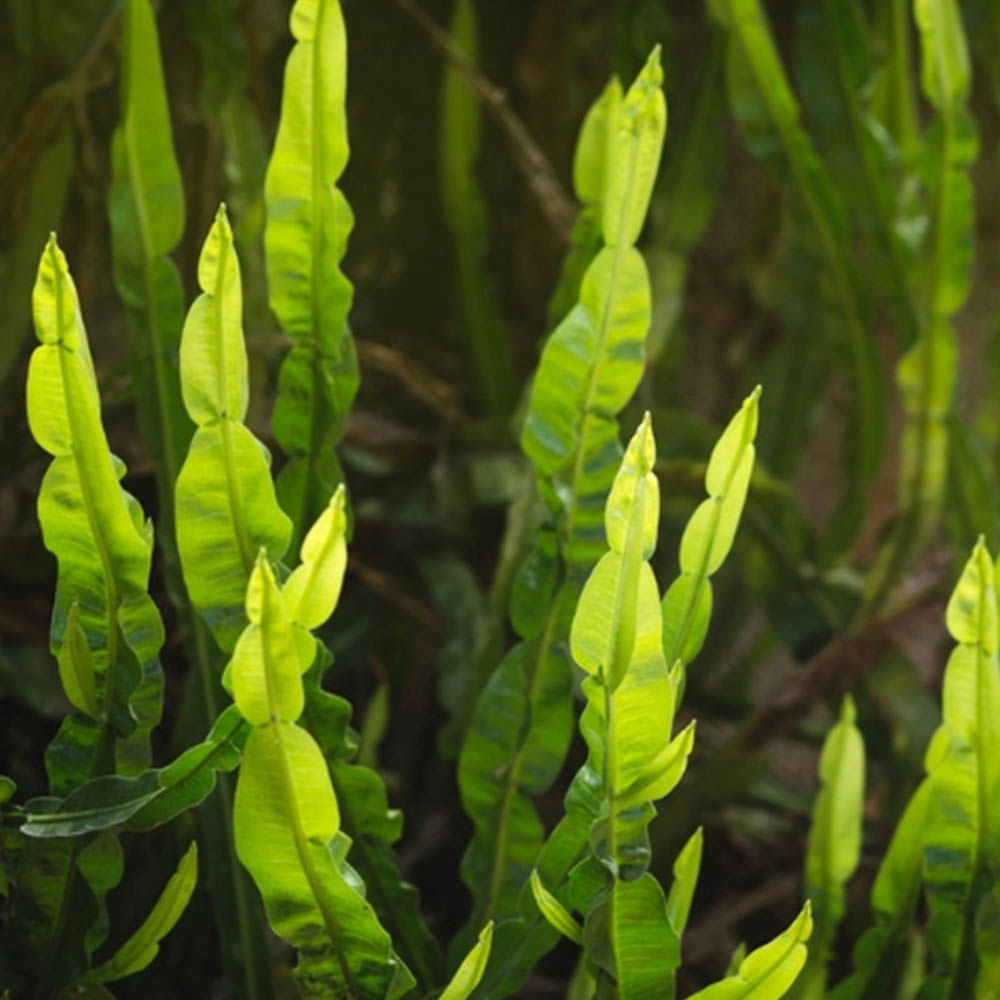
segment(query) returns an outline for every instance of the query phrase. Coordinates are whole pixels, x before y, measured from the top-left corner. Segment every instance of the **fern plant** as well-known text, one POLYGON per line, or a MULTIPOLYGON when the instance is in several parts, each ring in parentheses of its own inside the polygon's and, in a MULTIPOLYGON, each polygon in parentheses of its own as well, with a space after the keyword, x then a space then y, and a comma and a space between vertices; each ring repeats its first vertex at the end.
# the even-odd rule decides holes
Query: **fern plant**
MULTIPOLYGON (((17 799, 14 779, 0 776, 0 994, 4 999, 132 996, 171 979, 160 949, 190 947, 189 904, 199 886, 211 892, 217 967, 236 997, 486 1000, 522 994, 574 952, 573 1000, 987 999, 1000 991, 997 804, 1000 786, 997 566, 980 538, 944 613, 955 647, 945 669, 941 719, 871 888, 872 925, 859 934, 854 879, 870 860, 866 772, 906 777, 905 754, 868 727, 881 706, 879 679, 831 681, 830 649, 743 725, 753 664, 782 646, 797 652, 825 633, 881 663, 902 576, 931 542, 940 521, 988 520, 989 491, 975 475, 973 436, 956 416, 957 314, 968 293, 974 225, 971 167, 977 152, 965 18, 1000 26, 978 2, 913 0, 912 13, 929 124, 922 130, 908 73, 910 39, 903 0, 807 4, 796 18, 797 73, 787 72, 760 0, 709 0, 713 39, 699 82, 666 81, 693 94, 683 148, 660 172, 667 122, 662 48, 654 46, 627 90, 613 76, 582 118, 571 175, 580 208, 548 307, 552 328, 518 408, 514 352, 485 267, 491 198, 478 164, 491 138, 468 83, 509 131, 513 110, 476 65, 489 14, 468 0, 456 2, 449 37, 409 0, 399 0, 452 60, 440 88, 439 179, 443 219, 453 233, 468 338, 487 421, 454 432, 459 450, 481 434, 515 474, 488 615, 470 562, 436 593, 443 605, 464 587, 479 618, 456 643, 459 683, 445 691, 444 796, 412 794, 405 852, 399 784, 376 751, 392 706, 383 674, 355 733, 353 705, 330 670, 375 633, 344 583, 350 568, 437 635, 441 622, 356 553, 377 507, 404 533, 420 521, 423 497, 373 501, 365 485, 387 474, 347 433, 363 352, 428 398, 443 391, 412 359, 352 338, 348 246, 355 215, 340 185, 348 165, 347 28, 339 0, 295 0, 271 159, 231 181, 237 233, 225 204, 201 213, 196 294, 187 309, 177 259, 192 203, 183 188, 153 4, 128 0, 121 7, 120 121, 109 139, 111 268, 131 337, 131 383, 152 477, 125 479, 69 264, 53 234, 42 249, 31 300, 37 342, 27 367, 27 428, 47 459, 36 505, 43 543, 58 567, 47 646, 68 710, 44 754, 45 794, 17 799), (765 364, 779 392, 769 413, 747 372, 731 380, 743 402, 721 432, 661 405, 667 343, 678 328, 682 279, 713 206, 724 83, 745 144, 783 191, 778 259, 761 285, 790 325, 818 316, 816 338, 782 343, 765 364), (784 831, 812 812, 795 899, 716 968, 696 957, 701 885, 731 878, 694 805, 727 799, 784 831), (788 487, 824 388, 839 378, 847 388, 845 485, 824 530, 809 524, 788 487), (851 563, 872 529, 869 496, 881 472, 886 405, 874 324, 879 300, 901 335, 896 379, 902 421, 896 518, 863 571, 851 563), (818 790, 812 803, 763 775, 760 729, 820 744, 812 703, 847 686, 818 754, 818 790), (269 431, 250 408, 255 355, 273 342, 253 335, 247 299, 269 303, 284 339, 272 358, 277 397, 269 431), (451 849, 469 900, 420 898, 421 851, 451 849), (658 537, 677 533, 677 572, 661 593, 658 537), (178 707, 164 700, 179 689, 162 668, 182 658, 191 666, 178 707), (466 844, 432 824, 451 826, 461 804, 470 828, 466 844), (957 515, 947 502, 952 481, 972 499, 957 515), (748 610, 748 581, 768 598, 758 615, 748 610), (156 498, 155 531, 137 496, 156 498), (163 855, 169 874, 142 870, 163 855)), ((231 139, 247 97, 231 80, 214 124, 231 139)), ((197 20, 200 50, 226 46, 207 26, 235 15, 235 2, 197 20)), ((618 13, 634 46, 644 31, 638 1, 618 13)), ((60 137, 38 187, 65 151, 60 137)), ((441 501, 446 461, 432 474, 441 501)), ((425 576, 441 565, 419 554, 425 576)))

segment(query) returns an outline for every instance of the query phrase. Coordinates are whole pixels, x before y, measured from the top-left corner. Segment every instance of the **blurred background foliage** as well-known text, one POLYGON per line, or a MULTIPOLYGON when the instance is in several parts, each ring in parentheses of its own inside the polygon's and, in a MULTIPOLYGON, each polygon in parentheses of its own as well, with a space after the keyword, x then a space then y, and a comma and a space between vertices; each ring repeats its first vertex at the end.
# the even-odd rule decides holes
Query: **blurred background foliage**
MULTIPOLYGON (((734 68, 733 38, 701 4, 666 0, 481 0, 456 7, 444 0, 342 0, 348 28, 351 159, 341 184, 357 218, 344 268, 357 288, 351 320, 364 376, 342 451, 355 517, 347 587, 328 639, 337 656, 334 684, 354 702, 364 761, 379 764, 406 819, 400 866, 420 887, 429 923, 444 938, 463 922, 470 904, 457 870, 471 827, 458 802, 454 761, 474 696, 511 642, 504 609, 511 575, 538 515, 526 461, 518 446, 518 408, 545 335, 565 309, 556 287, 574 216, 571 159, 581 117, 612 71, 630 81, 653 44, 662 43, 670 117, 665 158, 641 248, 650 264, 655 308, 646 377, 621 426, 630 432, 645 407, 654 414, 664 498, 657 578, 671 580, 680 531, 701 494, 705 459, 724 419, 756 383, 762 383, 759 467, 733 557, 719 574, 710 640, 690 673, 685 711, 701 720, 691 771, 652 830, 661 866, 698 824, 706 826, 706 859, 685 947, 686 988, 721 970, 740 939, 756 943, 785 927, 801 900, 801 869, 820 740, 834 720, 839 691, 854 687, 869 757, 863 861, 848 895, 845 944, 867 923, 867 889, 894 823, 920 774, 924 746, 936 723, 946 637, 939 623, 947 592, 976 534, 999 541, 995 481, 1000 448, 1000 285, 993 278, 1000 266, 1000 8, 990 0, 966 0, 961 9, 973 56, 968 109, 980 138, 971 174, 975 224, 955 238, 975 247, 969 291, 952 310, 959 359, 952 406, 932 417, 947 427, 940 514, 909 528, 897 497, 905 414, 892 372, 927 320, 919 259, 934 228, 935 108, 920 95, 918 34, 897 0, 840 4, 779 0, 766 4, 775 42, 802 115, 775 132, 734 68), (470 65, 460 72, 432 30, 449 27, 470 65), (853 304, 861 354, 845 348, 845 296, 853 304), (883 384, 885 403, 858 404, 864 379, 883 384)), ((111 134, 118 120, 120 5, 116 0, 6 0, 0 15, 0 758, 26 798, 44 789, 41 753, 66 710, 47 638, 55 564, 42 548, 34 504, 45 459, 29 438, 22 399, 30 338, 30 288, 44 237, 54 228, 73 266, 98 370, 111 446, 129 465, 128 487, 156 517, 154 474, 139 438, 128 370, 126 314, 113 284, 107 207, 111 134)), ((267 442, 276 371, 288 346, 267 306, 262 250, 264 173, 276 126, 288 37, 286 0, 173 0, 159 4, 158 25, 187 207, 186 233, 175 257, 190 302, 198 250, 221 198, 228 203, 244 272, 254 432, 267 442)), ((197 896, 157 967, 121 985, 120 996, 224 995, 208 901, 197 896)), ((162 761, 183 729, 188 671, 176 621, 168 620, 166 718, 156 745, 162 761)), ((168 874, 152 837, 128 840, 150 873, 138 888, 111 898, 112 910, 141 914, 168 874)), ((572 952, 559 949, 535 973, 526 996, 556 995, 571 971, 572 952)), ((575 746, 564 775, 539 806, 551 823, 583 749, 575 746)), ((189 829, 158 833, 181 843, 189 829)))

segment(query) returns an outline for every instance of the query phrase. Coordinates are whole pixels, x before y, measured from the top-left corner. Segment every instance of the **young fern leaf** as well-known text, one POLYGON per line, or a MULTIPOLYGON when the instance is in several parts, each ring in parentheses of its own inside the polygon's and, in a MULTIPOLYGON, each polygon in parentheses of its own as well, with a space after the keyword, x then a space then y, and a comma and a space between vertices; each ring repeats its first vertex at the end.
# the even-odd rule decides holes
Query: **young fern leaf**
MULTIPOLYGON (((111 141, 112 179, 109 201, 114 279, 126 307, 130 330, 132 373, 140 430, 157 470, 159 542, 164 555, 167 587, 178 610, 189 656, 193 661, 183 718, 190 720, 190 728, 180 738, 194 739, 218 716, 217 680, 219 659, 205 624, 187 597, 177 550, 174 502, 176 481, 194 430, 182 399, 177 358, 184 316, 183 292, 177 270, 168 255, 183 236, 185 203, 180 174, 174 154, 170 120, 154 17, 149 0, 127 0, 123 24, 120 122, 111 141)), ((249 1000, 263 997, 267 972, 262 958, 265 947, 263 915, 241 904, 251 894, 225 876, 210 882, 217 923, 237 928, 239 949, 222 947, 225 972, 249 1000)), ((234 856, 228 818, 231 811, 231 789, 223 778, 223 786, 202 812, 200 833, 207 868, 230 872, 233 879, 246 881, 234 856)))
MULTIPOLYGON (((58 573, 51 636, 69 698, 85 713, 67 716, 45 754, 51 794, 63 795, 100 774, 134 774, 149 763, 149 732, 160 718, 163 680, 157 656, 165 635, 159 613, 147 593, 152 551, 152 531, 136 500, 119 486, 125 466, 110 452, 102 423, 97 383, 74 284, 62 253, 52 235, 42 255, 33 296, 35 324, 39 342, 29 365, 27 403, 29 428, 40 445, 54 457, 43 480, 38 504, 44 544, 58 559, 58 573)), ((19 959, 33 974, 40 996, 79 979, 108 930, 103 898, 122 875, 121 849, 114 837, 107 833, 89 841, 26 842, 21 853, 17 886, 18 905, 11 932, 19 942, 19 959)))
POLYGON ((930 788, 926 819, 923 856, 925 889, 931 916, 926 930, 934 958, 933 970, 918 995, 925 1000, 985 995, 975 991, 978 968, 996 960, 992 954, 976 955, 977 924, 993 924, 993 896, 1000 853, 1000 667, 997 654, 998 622, 993 564, 981 539, 976 545, 948 605, 946 615, 947 630, 958 643, 946 666, 942 696, 944 721, 928 747, 926 759, 930 788))
MULTIPOLYGON (((315 661, 305 676, 305 702, 303 724, 317 742, 327 762, 336 799, 340 805, 342 830, 351 842, 350 859, 367 886, 376 912, 421 989, 425 991, 438 987, 444 977, 444 961, 437 943, 426 927, 421 916, 419 896, 415 888, 401 879, 392 847, 402 833, 402 814, 388 807, 386 788, 376 770, 353 763, 355 742, 348 729, 352 710, 347 700, 323 690, 320 682, 333 657, 323 646, 301 649, 303 664, 315 661)), ((290 575, 282 590, 287 614, 296 625, 311 629, 323 623, 334 610, 346 566, 346 492, 342 484, 335 492, 327 508, 307 534, 301 548, 301 565, 290 575)))
MULTIPOLYGON (((755 453, 753 443, 757 425, 759 391, 753 391, 718 441, 710 460, 711 474, 709 489, 711 497, 696 511, 685 533, 692 567, 713 565, 708 556, 721 562, 730 548, 742 508, 755 453), (719 508, 717 516, 710 516, 711 507, 719 508)), ((601 774, 588 763, 576 775, 565 798, 566 812, 538 855, 536 865, 541 881, 558 898, 564 898, 570 888, 570 873, 586 856, 589 833, 602 807, 601 774)), ((707 571, 682 586, 679 581, 663 599, 663 649, 675 649, 671 678, 676 687, 675 704, 679 702, 683 686, 682 665, 700 649, 711 608, 710 599, 697 598, 707 587, 707 571), (696 609, 702 605, 701 617, 693 611, 679 616, 689 622, 681 627, 676 609, 682 605, 678 593, 696 609)), ((522 892, 518 903, 522 921, 500 926, 495 954, 505 956, 488 972, 484 997, 510 991, 536 960, 554 945, 553 937, 523 929, 537 926, 539 910, 531 893, 522 892)), ((649 798, 666 794, 682 774, 694 736, 690 726, 658 751, 653 761, 634 782, 629 792, 649 798)), ((682 927, 675 927, 678 938, 682 927)))
POLYGON ((522 435, 522 447, 535 466, 542 495, 556 515, 565 561, 590 566, 603 549, 603 502, 621 457, 615 416, 631 398, 643 372, 644 340, 649 328, 651 307, 648 274, 641 255, 634 247, 646 215, 665 136, 667 115, 658 52, 656 48, 615 112, 608 110, 608 145, 602 211, 603 246, 583 275, 579 300, 545 343, 532 390, 522 435))
POLYGON ((876 1000, 895 995, 905 968, 908 940, 921 890, 924 834, 932 780, 927 777, 914 793, 897 826, 872 887, 871 902, 877 923, 861 935, 854 948, 853 958, 855 972, 829 993, 830 1000, 876 1000))
POLYGON ((137 930, 115 953, 112 957, 91 971, 85 979, 89 982, 111 982, 127 977, 146 968, 157 957, 160 942, 173 928, 182 915, 196 886, 198 870, 198 856, 196 843, 192 842, 147 918, 137 930))
POLYGON ((917 274, 922 295, 919 338, 898 363, 897 381, 906 421, 901 441, 899 521, 873 570, 866 597, 869 605, 878 604, 906 564, 928 540, 939 520, 948 473, 949 423, 956 381, 958 346, 951 318, 967 298, 972 267, 975 227, 972 183, 969 170, 979 151, 975 125, 967 107, 971 85, 970 61, 957 0, 914 0, 914 13, 920 36, 923 92, 938 116, 925 137, 928 161, 934 164, 930 186, 932 207, 930 232, 925 258, 917 274))
POLYGON ((674 881, 671 886, 667 901, 668 915, 677 937, 681 939, 685 930, 701 865, 703 846, 703 832, 700 826, 689 839, 677 856, 673 868, 674 881))
POLYGON ((804 1000, 823 1000, 826 986, 826 969, 836 930, 843 916, 845 904, 845 884, 856 870, 860 855, 865 761, 863 739, 855 724, 855 706, 848 695, 843 702, 840 718, 828 734, 821 753, 819 772, 823 784, 815 803, 807 850, 805 869, 806 894, 812 903, 815 928, 810 940, 807 963, 790 996, 804 1000))
POLYGON ((843 354, 854 394, 854 409, 845 439, 850 462, 849 486, 841 501, 828 534, 832 555, 849 546, 860 529, 866 492, 878 468, 884 434, 883 390, 879 362, 866 329, 863 288, 850 252, 849 235, 839 197, 801 122, 798 104, 786 76, 760 0, 706 0, 713 15, 728 32, 727 74, 731 108, 741 127, 751 153, 792 184, 797 206, 822 256, 840 317, 831 335, 846 340, 838 344, 843 354))
MULTIPOLYGON (((289 25, 296 41, 286 64, 281 115, 265 188, 267 212, 265 243, 270 304, 293 345, 281 368, 273 420, 274 435, 290 458, 278 480, 278 496, 293 522, 292 547, 297 550, 307 527, 319 516, 342 475, 334 447, 343 435, 347 415, 357 391, 359 376, 354 345, 346 322, 354 289, 340 268, 353 222, 352 212, 337 184, 349 156, 345 104, 347 59, 345 26, 339 0, 296 0, 289 25)), ((273 557, 281 554, 267 546, 273 557)))
MULTIPOLYGON (((226 673, 238 710, 253 727, 245 747, 235 796, 234 831, 237 853, 260 890, 273 929, 298 949, 297 978, 304 997, 391 1000, 411 988, 414 979, 392 951, 392 942, 359 889, 360 880, 344 861, 349 844, 340 831, 340 812, 321 749, 309 733, 296 724, 306 702, 302 674, 313 659, 315 642, 306 627, 291 617, 303 606, 299 595, 283 593, 262 550, 247 588, 246 609, 249 624, 241 635, 226 673)), ((341 580, 316 576, 313 612, 319 605, 332 607, 341 580)), ((305 620, 316 620, 307 610, 305 620)))
POLYGON ((788 992, 806 961, 806 946, 813 929, 810 905, 808 901, 792 923, 779 937, 752 952, 740 962, 738 972, 691 995, 687 1000, 778 1000, 788 992))
POLYGON ((664 752, 676 742, 669 739, 676 705, 676 675, 671 676, 663 655, 661 613, 657 585, 648 561, 655 547, 659 518, 659 489, 654 473, 655 445, 648 413, 629 445, 607 501, 605 521, 609 550, 600 560, 585 584, 572 624, 571 647, 574 658, 588 675, 582 686, 588 702, 579 723, 590 753, 583 770, 603 801, 588 834, 593 857, 577 868, 577 883, 570 888, 573 905, 586 913, 582 943, 601 981, 615 985, 622 1000, 673 995, 672 976, 679 963, 679 940, 668 916, 667 901, 659 884, 647 871, 651 853, 645 828, 655 812, 651 802, 669 793, 683 774, 694 733, 689 726, 679 751, 664 752))
POLYGON ((540 912, 553 928, 576 944, 583 946, 583 928, 567 909, 543 885, 537 871, 533 869, 530 879, 530 885, 537 906, 540 912))
POLYGON ((245 623, 244 596, 259 548, 266 548, 272 558, 280 558, 287 546, 292 525, 276 501, 267 451, 243 423, 248 403, 247 358, 242 332, 242 297, 239 266, 224 205, 220 207, 199 259, 198 278, 203 292, 192 305, 185 321, 180 351, 182 389, 185 406, 197 427, 176 485, 177 537, 185 582, 192 602, 224 651, 231 652, 245 623))
POLYGON ((705 480, 708 497, 696 510, 686 526, 681 540, 679 558, 681 573, 667 591, 662 602, 664 652, 670 666, 679 661, 685 665, 692 661, 704 643, 712 608, 711 576, 721 565, 731 548, 745 502, 756 453, 754 443, 757 430, 760 389, 758 386, 745 400, 714 447, 707 466, 705 480))
POLYGON ((135 773, 149 760, 149 731, 161 717, 162 675, 157 657, 164 637, 160 616, 147 591, 151 562, 152 530, 135 499, 118 485, 125 468, 109 449, 101 419, 97 385, 75 289, 66 261, 53 236, 43 252, 32 301, 39 344, 30 361, 27 395, 28 422, 35 440, 54 457, 42 484, 38 507, 45 546, 58 558, 59 570, 51 635, 54 652, 68 642, 74 647, 65 657, 90 658, 92 665, 78 669, 94 673, 99 708, 98 727, 116 738, 117 770, 135 773))
MULTIPOLYGON (((667 124, 658 53, 656 49, 623 100, 614 86, 604 93, 606 124, 591 124, 584 161, 598 155, 589 145, 603 146, 606 156, 601 223, 606 246, 594 257, 581 282, 580 299, 546 343, 535 379, 521 442, 535 466, 539 487, 559 525, 541 529, 535 551, 525 560, 512 593, 510 618, 523 640, 504 657, 480 696, 459 761, 459 782, 463 804, 475 823, 475 833, 463 860, 462 875, 475 897, 473 913, 459 941, 465 942, 487 919, 514 916, 528 879, 544 836, 531 799, 552 785, 566 754, 571 734, 571 670, 565 650, 571 616, 584 576, 601 552, 590 537, 600 533, 603 505, 621 454, 616 416, 635 390, 643 370, 643 340, 649 328, 649 288, 645 266, 634 246, 646 212, 667 124)), ((597 180, 593 176, 585 183, 596 191, 597 180)), ((507 952, 499 943, 493 955, 507 952)))
POLYGON ((463 960, 448 984, 437 1000, 467 1000, 482 978, 491 951, 494 925, 491 921, 486 924, 480 933, 476 943, 463 960))

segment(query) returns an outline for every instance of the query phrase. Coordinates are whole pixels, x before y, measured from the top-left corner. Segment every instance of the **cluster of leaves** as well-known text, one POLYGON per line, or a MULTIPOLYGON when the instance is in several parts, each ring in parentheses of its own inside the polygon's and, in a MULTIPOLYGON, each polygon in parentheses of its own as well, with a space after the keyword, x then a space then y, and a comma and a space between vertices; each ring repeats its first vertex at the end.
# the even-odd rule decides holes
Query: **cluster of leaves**
MULTIPOLYGON (((156 534, 112 449, 77 289, 54 234, 40 256, 31 303, 37 342, 27 372, 27 426, 50 460, 37 497, 43 543, 59 566, 48 641, 70 711, 43 755, 48 793, 16 802, 14 781, 0 777, 1 992, 8 997, 98 997, 151 964, 199 886, 208 887, 220 946, 218 965, 236 996, 279 996, 290 953, 300 995, 379 1000, 418 996, 481 1000, 518 994, 564 938, 579 948, 571 998, 736 1000, 991 997, 1000 987, 1000 825, 1000 631, 993 559, 998 510, 984 447, 1000 443, 995 400, 972 426, 957 414, 958 313, 969 293, 975 221, 971 167, 978 153, 967 36, 1000 38, 1000 13, 975 0, 821 0, 800 6, 794 27, 799 102, 761 0, 707 0, 709 50, 694 85, 676 92, 682 136, 668 143, 663 50, 656 44, 626 89, 614 75, 584 115, 571 171, 580 208, 547 311, 552 329, 519 404, 515 357, 486 267, 491 238, 480 94, 500 117, 513 112, 478 74, 477 5, 457 0, 438 107, 440 206, 455 243, 456 282, 485 423, 468 434, 499 434, 516 476, 487 602, 468 566, 446 556, 420 564, 450 630, 439 656, 439 700, 450 717, 438 743, 471 828, 459 869, 472 903, 461 927, 421 900, 396 852, 404 817, 389 805, 392 773, 377 766, 388 688, 370 701, 360 736, 352 727, 353 703, 325 686, 348 621, 327 625, 339 603, 358 506, 340 461, 377 465, 343 446, 361 377, 348 319, 355 290, 342 269, 355 218, 339 183, 348 163, 347 32, 339 0, 295 0, 274 151, 251 170, 234 152, 248 136, 246 98, 220 75, 205 74, 206 111, 231 153, 233 226, 225 204, 206 225, 189 309, 175 261, 189 205, 175 153, 156 19, 150 0, 125 0, 121 22, 120 120, 109 145, 113 279, 127 315, 138 426, 156 474, 156 534), (773 252, 752 293, 792 335, 753 345, 753 365, 718 366, 740 406, 721 432, 665 405, 683 350, 685 275, 715 205, 726 97, 747 148, 781 193, 773 252), (777 780, 761 747, 806 720, 784 747, 819 742, 830 715, 808 710, 867 671, 823 739, 799 900, 751 932, 759 948, 737 947, 726 968, 682 970, 682 948, 709 841, 698 821, 713 807, 744 808, 744 830, 802 828, 809 805, 777 780), (946 628, 957 644, 945 670, 941 720, 925 751, 906 705, 936 721, 936 706, 882 646, 943 523, 957 542, 983 532, 946 607, 946 628), (808 518, 788 484, 843 386, 843 486, 823 518, 808 518), (270 434, 282 453, 277 476, 253 411, 245 316, 260 317, 264 289, 285 338, 270 434), (871 887, 872 927, 847 897, 863 858, 866 770, 899 785, 872 841, 899 819, 871 887), (165 714, 164 629, 154 557, 192 680, 166 765, 154 766, 155 732, 165 714), (177 867, 144 917, 113 904, 137 842, 168 843, 177 867), (873 554, 870 540, 885 518, 870 502, 880 476, 893 397, 900 413, 896 510, 873 554), (808 661, 789 691, 756 708, 750 672, 777 649, 808 661), (868 762, 860 723, 887 717, 891 743, 868 762), (698 740, 692 711, 737 721, 698 740), (916 40, 928 122, 923 129, 910 66, 916 40), (735 680, 690 667, 697 657, 712 664, 741 659, 735 680), (678 537, 678 573, 656 548, 662 532, 678 537), (895 350, 895 398, 881 369, 895 350), (733 551, 744 585, 721 568, 733 551), (672 432, 658 457, 653 425, 672 432)), ((39 185, 66 171, 68 133, 61 131, 40 165, 39 185)), ((638 46, 655 5, 629 0, 620 17, 638 46)), ((207 64, 220 56, 210 16, 189 15, 207 64)), ((25 222, 29 242, 48 213, 36 206, 25 222)), ((406 368, 427 397, 441 388, 406 368)))

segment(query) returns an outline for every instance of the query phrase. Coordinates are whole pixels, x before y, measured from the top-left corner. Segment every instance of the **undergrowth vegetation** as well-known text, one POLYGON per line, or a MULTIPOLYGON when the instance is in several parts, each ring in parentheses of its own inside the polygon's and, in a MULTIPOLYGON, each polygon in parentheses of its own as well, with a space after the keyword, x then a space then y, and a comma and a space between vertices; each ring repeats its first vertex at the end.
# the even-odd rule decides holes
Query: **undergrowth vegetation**
MULTIPOLYGON (((3 756, 0 783, 0 998, 471 998, 566 996, 572 1000, 986 1000, 1000 996, 1000 638, 994 555, 1000 541, 998 352, 975 334, 974 279, 979 176, 978 114, 994 140, 1000 96, 1000 8, 988 0, 809 0, 772 25, 762 0, 707 0, 704 10, 630 0, 614 11, 622 76, 581 75, 570 194, 508 95, 489 80, 488 4, 454 0, 447 30, 414 0, 295 0, 235 0, 155 6, 150 0, 60 5, 11 0, 11 43, 34 81, 54 45, 69 62, 74 30, 91 40, 72 72, 25 104, 0 169, 18 196, 0 275, 0 367, 33 443, 11 448, 3 510, 29 494, 31 527, 5 536, 17 558, 3 569, 3 756), (353 19, 400 17, 407 46, 434 45, 432 182, 441 218, 389 252, 382 231, 401 209, 375 158, 349 168, 349 133, 391 131, 373 94, 347 95, 353 19), (108 224, 106 284, 63 207, 77 158, 89 172, 100 154, 107 182, 89 192, 108 224), (498 251, 511 238, 518 174, 532 221, 519 249, 540 288, 525 352, 498 251), (401 269, 452 274, 454 304, 430 294, 417 314, 380 312, 401 269), (704 292, 705 246, 728 238, 722 216, 750 229, 751 261, 704 292), (198 109, 171 100, 161 50, 175 32, 199 59, 198 109), (748 331, 719 341, 698 326, 741 296, 748 331), (195 118, 211 136, 196 175, 174 136, 195 118), (275 129, 250 99, 273 60, 275 129), (103 133, 86 109, 112 78, 119 89, 103 133), (738 162, 742 204, 722 184, 726 157, 738 162), (127 332, 127 360, 108 336, 90 336, 111 321, 127 332), (386 315, 413 326, 370 339, 386 315), (256 32, 268 23, 279 41, 266 53, 256 32)), ((390 94, 396 114, 408 115, 405 84, 390 94)))

